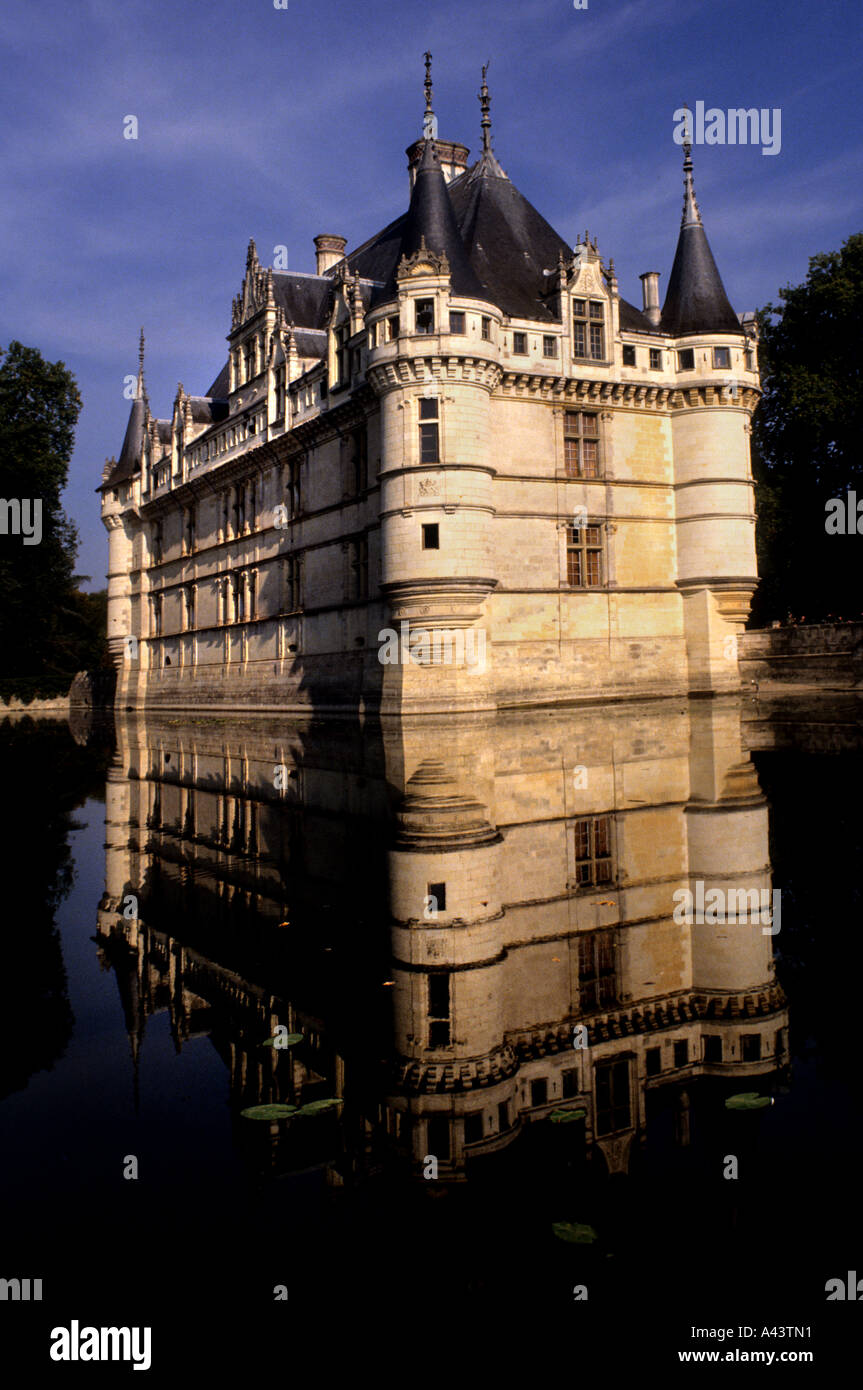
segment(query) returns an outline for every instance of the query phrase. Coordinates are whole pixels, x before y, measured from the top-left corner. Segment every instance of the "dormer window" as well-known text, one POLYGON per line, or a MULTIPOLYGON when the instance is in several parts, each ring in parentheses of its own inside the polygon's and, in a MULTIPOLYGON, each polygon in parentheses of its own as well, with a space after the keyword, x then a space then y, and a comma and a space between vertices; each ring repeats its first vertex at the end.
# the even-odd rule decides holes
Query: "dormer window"
POLYGON ((432 334, 435 330, 434 299, 418 299, 415 304, 415 330, 417 334, 432 334))
POLYGON ((250 338, 246 342, 243 348, 244 376, 244 381, 248 382, 255 374, 256 355, 255 350, 255 342, 254 338, 250 338))
POLYGON ((604 342, 604 304, 600 301, 573 299, 573 357, 577 359, 602 361, 605 357, 604 342))
POLYGON ((350 324, 344 323, 335 330, 336 352, 336 361, 337 381, 339 386, 344 386, 348 384, 350 379, 350 361, 348 345, 350 334, 350 324))

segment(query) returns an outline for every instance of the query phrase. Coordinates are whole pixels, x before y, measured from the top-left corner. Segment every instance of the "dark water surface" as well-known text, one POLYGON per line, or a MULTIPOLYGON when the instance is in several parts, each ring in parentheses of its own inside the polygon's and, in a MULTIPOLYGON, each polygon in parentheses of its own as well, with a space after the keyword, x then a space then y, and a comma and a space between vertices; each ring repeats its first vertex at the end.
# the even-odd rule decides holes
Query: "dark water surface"
POLYGON ((118 1381, 131 1366, 57 1365, 47 1359, 51 1328, 71 1322, 153 1327, 153 1382, 244 1364, 269 1377, 318 1363, 325 1381, 340 1367, 387 1382, 421 1376, 438 1357, 456 1382, 522 1353, 550 1374, 665 1372, 685 1349, 813 1350, 820 1372, 839 1365, 860 1332, 860 1304, 826 1300, 825 1282, 863 1268, 859 1190, 863 1146, 856 985, 861 973, 861 758, 856 709, 768 711, 677 703, 450 725, 371 727, 278 721, 147 720, 72 738, 66 724, 6 724, 0 732, 7 795, 0 1077, 3 1278, 42 1278, 42 1303, 0 1302, 5 1367, 20 1356, 22 1374, 118 1381), (719 943, 672 924, 672 890, 699 877, 714 884, 781 888, 781 931, 736 926, 719 943), (339 1108, 274 1123, 244 1118, 240 1110, 268 1101, 302 1105, 331 1096, 339 1108), (766 1110, 731 1112, 724 1100, 746 1090, 774 1099, 766 1110), (261 1046, 279 1023, 304 1039, 285 1052, 261 1046), (553 1233, 561 1221, 592 1228, 592 1244, 569 1243, 553 1233), (438 921, 424 918, 426 890, 447 883, 438 921), (735 1329, 728 1341, 693 1339, 691 1327, 735 1329), (590 1048, 576 1056, 572 1027, 585 1020, 590 1048), (550 1116, 579 1108, 585 1116, 564 1124, 550 1116))

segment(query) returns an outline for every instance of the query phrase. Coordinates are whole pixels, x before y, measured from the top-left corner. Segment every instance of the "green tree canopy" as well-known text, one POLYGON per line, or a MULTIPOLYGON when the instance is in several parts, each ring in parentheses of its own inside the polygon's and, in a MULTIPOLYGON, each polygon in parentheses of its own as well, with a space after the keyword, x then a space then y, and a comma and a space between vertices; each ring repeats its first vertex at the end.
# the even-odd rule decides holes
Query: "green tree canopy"
POLYGON ((758 313, 761 335, 759 358, 764 394, 753 425, 753 462, 759 518, 758 533, 759 567, 762 579, 752 614, 757 624, 792 613, 796 618, 857 617, 863 612, 863 536, 826 534, 826 502, 855 491, 863 502, 863 457, 860 446, 863 417, 863 232, 850 236, 839 251, 812 256, 806 281, 780 290, 780 305, 769 304, 758 313))
POLYGON ((0 351, 0 497, 8 504, 41 502, 41 537, 37 543, 24 545, 24 536, 13 533, 15 513, 4 507, 8 532, 0 535, 0 679, 5 687, 0 694, 12 693, 15 681, 41 679, 45 694, 100 656, 94 624, 100 620, 101 606, 94 596, 80 594, 74 571, 78 543, 76 529, 64 513, 60 496, 66 483, 81 400, 75 380, 63 362, 48 363, 37 350, 14 341, 0 351))

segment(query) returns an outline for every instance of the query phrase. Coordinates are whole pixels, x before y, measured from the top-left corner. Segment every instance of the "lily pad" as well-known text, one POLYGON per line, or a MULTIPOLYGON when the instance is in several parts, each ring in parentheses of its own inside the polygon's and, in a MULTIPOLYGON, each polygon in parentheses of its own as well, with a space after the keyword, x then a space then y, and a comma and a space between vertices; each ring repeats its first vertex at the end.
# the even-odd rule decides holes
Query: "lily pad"
POLYGON ((590 1225, 566 1222, 557 1222, 552 1225, 553 1234, 558 1238, 568 1243, 585 1244, 593 1244, 598 1238, 596 1231, 590 1225))
POLYGON ((297 1106, 277 1103, 271 1103, 245 1108, 240 1113, 242 1117, 254 1120, 270 1121, 283 1119, 297 1113, 297 1106))
POLYGON ((762 1096, 755 1092, 746 1092, 733 1095, 725 1100, 725 1109, 737 1111, 745 1111, 756 1110, 768 1107, 772 1104, 772 1099, 766 1096, 762 1096))
POLYGON ((559 1124, 563 1124, 568 1123, 585 1118, 587 1112, 583 1107, 570 1110, 556 1110, 552 1112, 549 1117, 552 1123, 559 1124))
POLYGON ((279 1050, 295 1045, 302 1041, 305 1036, 301 1033, 291 1033, 284 1036, 276 1035, 264 1041, 260 1046, 267 1047, 273 1047, 279 1050))
POLYGON ((327 1098, 310 1102, 300 1108, 296 1113, 300 1116, 306 1116, 320 1114, 335 1108, 343 1103, 342 1098, 327 1098))

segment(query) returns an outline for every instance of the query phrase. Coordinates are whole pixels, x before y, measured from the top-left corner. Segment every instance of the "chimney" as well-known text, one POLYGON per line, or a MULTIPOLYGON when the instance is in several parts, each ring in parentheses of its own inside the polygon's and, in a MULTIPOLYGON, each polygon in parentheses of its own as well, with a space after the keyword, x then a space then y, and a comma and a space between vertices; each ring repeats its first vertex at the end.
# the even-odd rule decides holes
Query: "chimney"
POLYGON ((653 327, 658 326, 661 318, 661 312, 659 304, 659 292, 658 288, 659 272, 644 272, 639 278, 642 282, 643 296, 643 313, 653 327))
MULTIPOLYGON (((445 181, 449 184, 467 170, 469 148, 457 142, 444 141, 436 138, 434 140, 445 181)), ((407 148, 410 188, 412 192, 416 177, 416 172, 424 151, 426 140, 422 137, 407 148)))
POLYGON ((321 276, 329 269, 343 259, 347 242, 343 236, 323 234, 313 238, 316 251, 316 275, 321 276))

